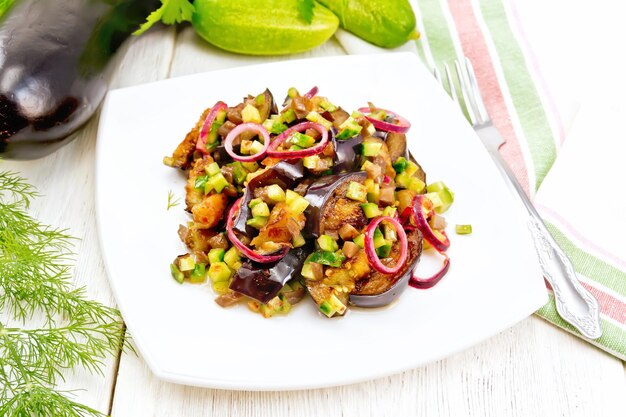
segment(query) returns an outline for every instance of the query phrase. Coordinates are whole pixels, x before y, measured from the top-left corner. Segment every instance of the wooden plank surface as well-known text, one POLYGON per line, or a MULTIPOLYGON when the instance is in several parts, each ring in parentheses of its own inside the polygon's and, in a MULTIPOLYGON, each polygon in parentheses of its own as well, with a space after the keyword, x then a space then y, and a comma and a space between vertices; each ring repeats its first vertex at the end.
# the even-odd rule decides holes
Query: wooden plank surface
MULTIPOLYGON (((77 393, 78 399, 104 412, 111 412, 114 417, 139 416, 318 416, 322 415, 371 416, 435 415, 442 416, 554 416, 623 415, 623 395, 626 390, 626 374, 622 362, 535 317, 531 317, 491 339, 471 349, 425 367, 398 375, 344 387, 292 392, 237 392, 186 387, 156 380, 140 357, 122 354, 118 372, 116 359, 108 361, 104 378, 80 373, 67 375, 66 387, 86 389, 77 393)), ((93 193, 94 158, 97 119, 93 119, 81 132, 75 141, 50 157, 33 162, 2 162, 0 167, 21 172, 46 195, 33 206, 34 213, 44 221, 66 227, 81 240, 77 244, 76 283, 88 286, 90 295, 109 304, 114 303, 105 277, 96 234, 93 193)), ((220 52, 221 60, 214 59, 215 49, 198 40, 188 28, 177 35, 172 29, 154 30, 126 47, 111 87, 120 87, 208 70, 243 64, 276 61, 276 57, 245 58, 220 52)), ((343 54, 342 46, 332 41, 317 50, 288 58, 343 54)), ((353 360, 347 352, 344 360, 353 360)))

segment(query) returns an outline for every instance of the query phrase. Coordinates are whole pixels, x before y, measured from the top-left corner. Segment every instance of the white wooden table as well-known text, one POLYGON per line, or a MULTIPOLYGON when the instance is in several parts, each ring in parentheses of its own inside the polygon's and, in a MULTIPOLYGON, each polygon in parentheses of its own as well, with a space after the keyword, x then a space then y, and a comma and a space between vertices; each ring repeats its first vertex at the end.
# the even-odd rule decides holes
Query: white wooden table
MULTIPOLYGON (((85 388, 77 394, 79 400, 115 417, 128 416, 329 416, 401 416, 418 415, 441 416, 591 416, 624 415, 626 386, 624 364, 619 360, 533 316, 487 341, 466 351, 419 369, 390 377, 345 387, 295 392, 236 392, 180 386, 156 380, 140 356, 123 354, 107 363, 104 377, 78 373, 68 375, 66 385, 68 389, 85 388)), ((81 238, 77 245, 78 258, 75 276, 78 285, 87 285, 91 296, 111 305, 115 304, 107 282, 99 249, 94 212, 94 168, 97 121, 96 117, 81 132, 75 141, 58 152, 42 160, 26 162, 1 162, 0 168, 21 171, 45 196, 34 203, 34 214, 48 223, 69 228, 72 234, 81 238)), ((121 87, 214 69, 216 64, 205 52, 219 53, 213 48, 199 41, 190 29, 177 33, 171 28, 153 31, 135 40, 122 51, 120 64, 112 82, 112 88, 121 87)), ((224 54, 234 66, 276 60, 345 53, 340 45, 332 40, 318 49, 302 55, 282 58, 253 58, 224 54)))

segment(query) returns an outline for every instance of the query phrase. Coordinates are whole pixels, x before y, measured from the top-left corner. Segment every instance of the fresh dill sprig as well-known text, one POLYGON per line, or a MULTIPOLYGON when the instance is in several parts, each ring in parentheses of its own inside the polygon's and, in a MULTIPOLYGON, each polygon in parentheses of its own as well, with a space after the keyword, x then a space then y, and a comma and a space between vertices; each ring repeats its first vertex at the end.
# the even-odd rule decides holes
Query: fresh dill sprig
POLYGON ((168 194, 167 209, 168 211, 172 208, 179 205, 180 203, 180 198, 176 198, 173 192, 171 190, 167 192, 169 193, 168 194))
POLYGON ((55 386, 63 377, 63 371, 79 366, 93 373, 101 373, 105 358, 119 353, 124 344, 125 330, 119 311, 87 298, 85 288, 73 288, 71 275, 72 247, 73 238, 64 230, 49 227, 32 218, 27 212, 31 199, 39 194, 16 173, 0 172, 0 309, 5 317, 24 326, 28 320, 41 316, 45 319, 42 328, 22 328, 10 326, 0 321, 0 416, 98 416, 104 414, 71 400, 66 392, 55 390, 55 386))

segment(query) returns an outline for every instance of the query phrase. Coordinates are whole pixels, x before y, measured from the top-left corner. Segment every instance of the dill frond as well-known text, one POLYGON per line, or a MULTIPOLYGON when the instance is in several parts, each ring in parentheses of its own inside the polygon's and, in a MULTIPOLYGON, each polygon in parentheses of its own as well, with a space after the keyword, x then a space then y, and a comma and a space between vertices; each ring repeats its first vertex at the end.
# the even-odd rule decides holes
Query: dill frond
POLYGON ((119 311, 87 298, 85 288, 74 288, 71 275, 73 255, 72 250, 73 239, 65 230, 50 227, 31 217, 27 212, 31 199, 39 195, 24 179, 14 173, 0 172, 0 310, 8 317, 23 325, 36 316, 43 315, 45 322, 41 328, 30 329, 7 326, 0 321, 0 416, 98 416, 102 413, 70 400, 66 393, 53 389, 58 381, 63 379, 63 372, 79 366, 93 373, 101 373, 106 357, 119 354, 123 347, 130 347, 125 341, 125 329, 119 311))
POLYGON ((180 203, 180 198, 175 198, 175 197, 174 193, 170 190, 168 193, 167 209, 168 211, 172 208, 179 205, 180 203))

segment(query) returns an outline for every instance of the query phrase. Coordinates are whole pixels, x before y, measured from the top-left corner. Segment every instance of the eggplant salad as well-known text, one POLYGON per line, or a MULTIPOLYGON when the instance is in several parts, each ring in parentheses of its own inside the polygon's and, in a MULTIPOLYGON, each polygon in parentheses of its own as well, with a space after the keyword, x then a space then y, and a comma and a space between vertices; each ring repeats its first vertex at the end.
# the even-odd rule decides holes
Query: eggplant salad
POLYGON ((450 262, 445 252, 451 244, 445 231, 447 224, 442 214, 452 205, 454 195, 442 181, 427 184, 425 172, 408 151, 406 134, 411 124, 396 112, 376 107, 371 103, 350 113, 319 94, 317 86, 303 95, 291 87, 280 111, 269 89, 256 96, 249 95, 233 108, 220 101, 204 111, 195 125, 164 163, 186 172, 185 206, 192 219, 177 232, 189 251, 175 258, 169 269, 177 282, 203 283, 209 281, 217 296, 216 301, 222 308, 244 303, 253 311, 267 317, 287 313, 308 294, 326 317, 343 316, 349 307, 380 307, 392 303, 409 285, 429 289, 447 273, 450 262), (443 255, 442 268, 430 278, 420 278, 413 273, 423 251, 430 248, 443 255))

